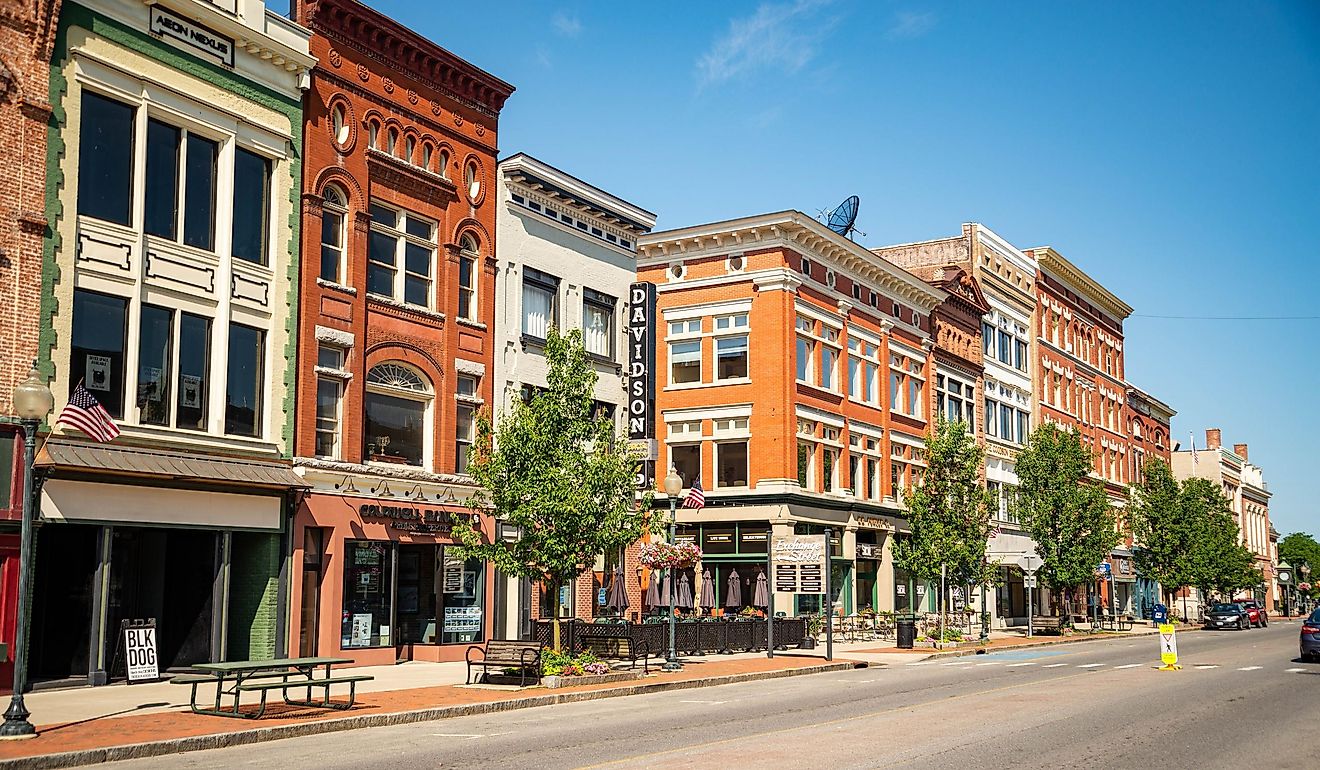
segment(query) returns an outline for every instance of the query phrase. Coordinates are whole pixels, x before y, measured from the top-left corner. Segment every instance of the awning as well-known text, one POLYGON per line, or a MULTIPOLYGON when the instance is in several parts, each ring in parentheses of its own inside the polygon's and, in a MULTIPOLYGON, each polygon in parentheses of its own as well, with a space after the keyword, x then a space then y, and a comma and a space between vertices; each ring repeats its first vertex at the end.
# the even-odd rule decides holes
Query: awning
POLYGON ((309 484, 293 470, 288 462, 204 455, 188 452, 119 444, 97 444, 52 436, 39 452, 35 463, 36 467, 58 472, 63 471, 113 475, 125 475, 260 488, 309 488, 309 484))
POLYGON ((1134 554, 1131 550, 1122 546, 1115 546, 1111 551, 1111 555, 1121 557, 1130 557, 1134 554))

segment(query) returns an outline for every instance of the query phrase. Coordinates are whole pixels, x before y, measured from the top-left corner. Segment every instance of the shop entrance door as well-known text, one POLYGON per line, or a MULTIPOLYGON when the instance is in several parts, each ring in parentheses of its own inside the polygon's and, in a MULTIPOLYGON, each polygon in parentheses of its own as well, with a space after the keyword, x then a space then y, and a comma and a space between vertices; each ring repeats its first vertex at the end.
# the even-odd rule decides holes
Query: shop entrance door
POLYGON ((29 648, 31 681, 48 681, 87 677, 90 647, 92 641, 91 627, 93 580, 98 561, 96 547, 99 528, 94 526, 59 524, 44 524, 36 534, 36 559, 33 592, 31 637, 29 648))
POLYGON ((120 620, 156 617, 159 667, 163 670, 182 668, 211 660, 212 627, 215 621, 213 607, 218 558, 217 533, 200 530, 128 528, 115 528, 112 546, 107 633, 107 661, 117 648, 120 620))
POLYGON ((397 618, 399 641, 403 644, 438 644, 438 634, 436 590, 438 546, 432 545, 401 544, 398 549, 397 618))

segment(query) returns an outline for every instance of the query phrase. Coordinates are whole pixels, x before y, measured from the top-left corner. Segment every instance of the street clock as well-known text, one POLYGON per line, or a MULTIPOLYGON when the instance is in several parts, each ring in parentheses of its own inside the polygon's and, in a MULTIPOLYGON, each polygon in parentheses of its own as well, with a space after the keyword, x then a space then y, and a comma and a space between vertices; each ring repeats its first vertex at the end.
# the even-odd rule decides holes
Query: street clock
POLYGON ((1281 568, 1276 571, 1276 576, 1279 583, 1284 584, 1291 584, 1292 572, 1290 568, 1281 568))

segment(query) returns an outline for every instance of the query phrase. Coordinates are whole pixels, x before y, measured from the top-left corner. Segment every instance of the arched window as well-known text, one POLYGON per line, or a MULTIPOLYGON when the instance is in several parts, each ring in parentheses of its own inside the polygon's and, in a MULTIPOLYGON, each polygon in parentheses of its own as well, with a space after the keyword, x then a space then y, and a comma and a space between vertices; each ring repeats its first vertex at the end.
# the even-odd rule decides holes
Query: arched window
POLYGON ((379 122, 373 120, 368 122, 368 142, 370 148, 379 149, 379 138, 380 126, 379 122))
POLYGON ((481 190, 481 184, 479 176, 479 169, 475 161, 470 161, 467 165, 465 171, 465 182, 467 195, 470 200, 475 201, 479 198, 481 190))
POLYGON ((439 154, 438 173, 444 178, 448 179, 450 155, 448 151, 442 149, 439 154))
POLYGON ((458 303, 458 318, 476 321, 477 316, 476 267, 478 255, 478 249, 476 241, 470 234, 464 234, 460 240, 458 303))
POLYGON ((344 273, 345 235, 345 223, 347 216, 347 200, 345 194, 338 186, 330 185, 325 188, 323 195, 321 241, 320 277, 325 280, 336 283, 342 282, 344 273))
POLYGON ((385 150, 387 153, 394 154, 396 150, 398 137, 398 130, 392 127, 388 129, 385 150))
POLYGON ((335 105, 331 114, 333 140, 336 144, 341 146, 346 144, 349 140, 350 132, 347 117, 347 113, 344 104, 340 103, 335 105))
POLYGON ((364 398, 364 457, 365 461, 384 462, 428 467, 432 437, 430 413, 433 400, 433 389, 427 380, 414 369, 399 363, 383 363, 372 368, 368 373, 364 398))
POLYGON ((406 137, 405 146, 405 152, 404 159, 411 163, 414 162, 416 147, 416 140, 413 136, 406 137))
POLYGON ((433 146, 428 142, 423 144, 422 155, 420 166, 428 170, 432 170, 431 168, 433 155, 433 146))

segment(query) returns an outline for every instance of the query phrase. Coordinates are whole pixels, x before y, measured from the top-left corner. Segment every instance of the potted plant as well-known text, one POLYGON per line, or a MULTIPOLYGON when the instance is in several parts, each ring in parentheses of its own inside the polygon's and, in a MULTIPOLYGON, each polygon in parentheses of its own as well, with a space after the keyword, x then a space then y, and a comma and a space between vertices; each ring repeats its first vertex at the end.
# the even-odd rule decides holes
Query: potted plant
POLYGON ((806 635, 799 644, 799 648, 804 649, 814 649, 817 641, 817 637, 824 628, 824 616, 819 613, 814 613, 806 616, 806 635))
POLYGON ((701 559, 701 550, 692 542, 682 542, 674 544, 663 542, 651 542, 642 545, 639 560, 642 566, 652 569, 673 568, 684 568, 692 566, 701 559))

